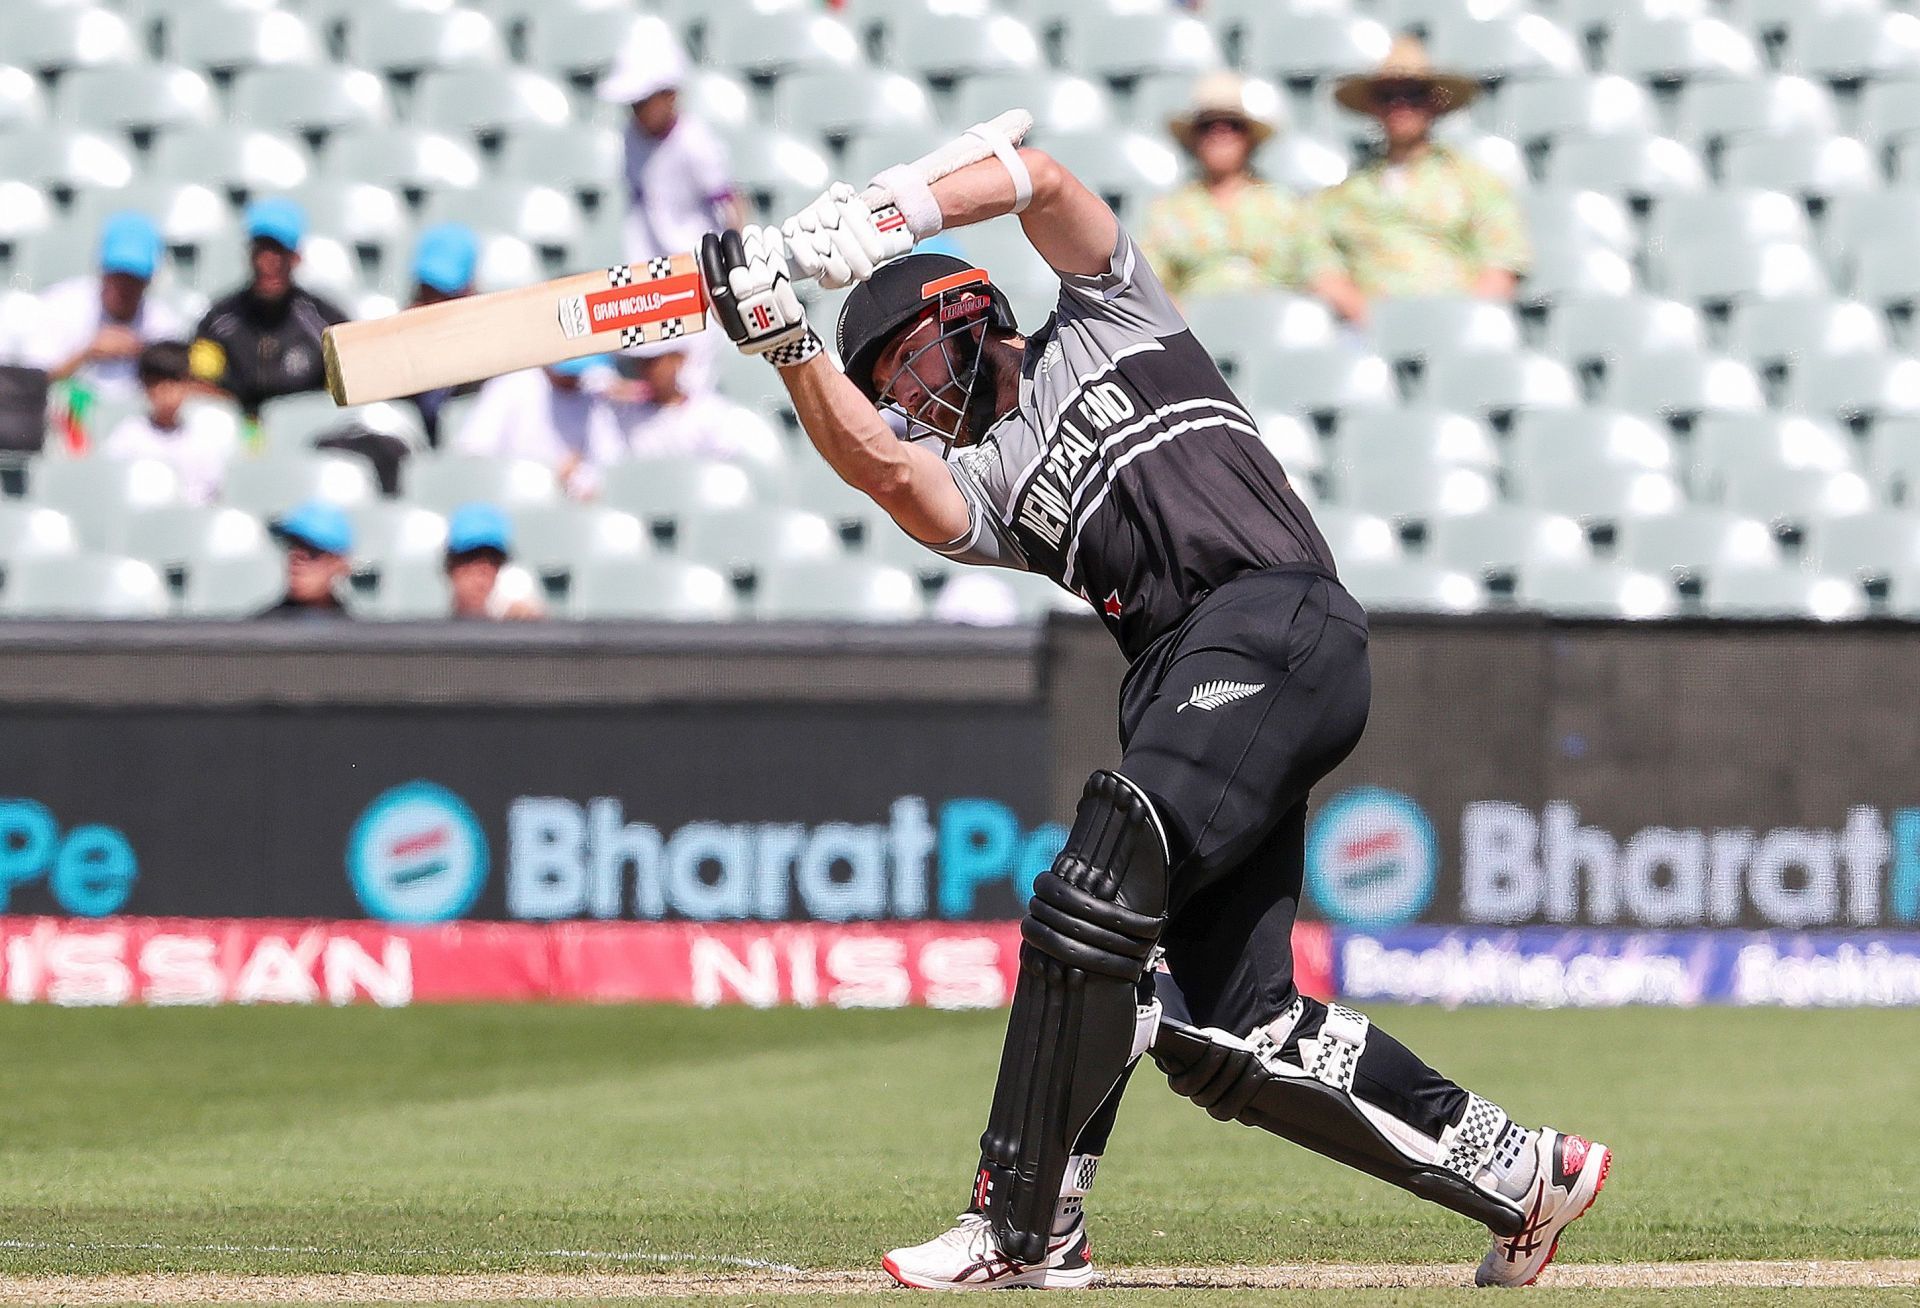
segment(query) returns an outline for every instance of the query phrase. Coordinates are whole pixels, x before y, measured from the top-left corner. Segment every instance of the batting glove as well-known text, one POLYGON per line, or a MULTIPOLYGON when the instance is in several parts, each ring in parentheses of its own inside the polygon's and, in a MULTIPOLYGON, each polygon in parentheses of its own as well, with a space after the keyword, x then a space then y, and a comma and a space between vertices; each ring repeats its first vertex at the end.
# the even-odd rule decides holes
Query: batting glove
POLYGON ((712 311, 726 332, 744 354, 762 355, 780 368, 800 363, 821 352, 821 342, 812 332, 794 289, 782 234, 772 227, 750 226, 743 230, 703 236, 700 251, 700 261, 712 311))
POLYGON ((826 289, 837 289, 868 280, 878 266, 911 250, 915 239, 898 209, 889 205, 877 214, 849 183, 836 183, 781 227, 794 272, 813 279, 826 289))

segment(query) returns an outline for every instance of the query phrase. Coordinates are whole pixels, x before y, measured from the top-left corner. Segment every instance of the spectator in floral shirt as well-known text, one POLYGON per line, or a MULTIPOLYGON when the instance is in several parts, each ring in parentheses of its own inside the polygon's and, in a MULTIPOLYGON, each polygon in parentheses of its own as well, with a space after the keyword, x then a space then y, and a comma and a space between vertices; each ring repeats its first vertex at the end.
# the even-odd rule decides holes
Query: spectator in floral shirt
POLYGON ((1178 297, 1268 288, 1304 291, 1338 275, 1339 261, 1319 230, 1312 203, 1261 180, 1250 165, 1255 151, 1276 132, 1277 95, 1263 83, 1249 83, 1232 72, 1209 73, 1197 83, 1191 107, 1169 120, 1168 130, 1195 161, 1198 177, 1190 183, 1155 201, 1148 214, 1141 246, 1169 291, 1178 297))
POLYGON ((1505 184, 1486 168, 1430 138, 1435 121, 1470 104, 1480 89, 1472 79, 1434 71, 1419 40, 1402 35, 1376 72, 1343 78, 1335 85, 1335 100, 1346 109, 1375 118, 1382 125, 1383 143, 1379 157, 1318 197, 1319 216, 1345 270, 1328 296, 1340 313, 1356 325, 1366 324, 1369 301, 1381 297, 1462 294, 1509 300, 1530 259, 1529 247, 1517 205, 1505 184))

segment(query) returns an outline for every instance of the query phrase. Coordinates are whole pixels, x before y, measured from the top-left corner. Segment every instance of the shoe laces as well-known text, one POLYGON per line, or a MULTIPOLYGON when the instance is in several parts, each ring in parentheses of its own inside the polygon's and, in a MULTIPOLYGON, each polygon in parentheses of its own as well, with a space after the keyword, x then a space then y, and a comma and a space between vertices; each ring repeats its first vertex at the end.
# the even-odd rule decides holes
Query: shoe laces
POLYGON ((940 1242, 960 1249, 976 1259, 1000 1252, 993 1236, 990 1220, 982 1213, 969 1211, 958 1216, 955 1226, 938 1238, 940 1242))

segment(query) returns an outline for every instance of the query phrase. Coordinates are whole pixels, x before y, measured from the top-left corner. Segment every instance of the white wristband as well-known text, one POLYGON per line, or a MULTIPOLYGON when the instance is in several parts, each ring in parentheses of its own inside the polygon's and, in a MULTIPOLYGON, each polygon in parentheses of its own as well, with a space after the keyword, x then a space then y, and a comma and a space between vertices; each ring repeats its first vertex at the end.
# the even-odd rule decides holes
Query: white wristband
POLYGON ((909 164, 889 167, 872 178, 872 185, 882 188, 889 194, 916 240, 925 239, 940 232, 944 225, 944 217, 928 183, 909 164))
POLYGON ((1012 143, 990 123, 981 123, 968 128, 964 134, 980 140, 990 146, 994 154, 1005 168, 1014 187, 1014 204, 1011 212, 1016 215, 1024 212, 1032 200, 1032 182, 1029 171, 1012 143))

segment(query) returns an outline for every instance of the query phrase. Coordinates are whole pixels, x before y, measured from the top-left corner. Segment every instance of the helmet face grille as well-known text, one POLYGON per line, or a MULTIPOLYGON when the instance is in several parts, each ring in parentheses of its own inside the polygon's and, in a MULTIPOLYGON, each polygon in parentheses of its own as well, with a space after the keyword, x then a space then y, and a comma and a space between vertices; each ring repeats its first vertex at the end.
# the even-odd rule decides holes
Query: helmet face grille
MULTIPOLYGON (((874 364, 898 333, 920 319, 930 308, 940 312, 944 287, 965 287, 968 300, 985 301, 990 323, 1013 331, 1016 325, 1004 295, 983 270, 949 254, 911 254, 881 267, 867 282, 855 287, 842 307, 835 330, 836 346, 848 377, 871 401, 880 402, 872 375, 874 364)), ((950 304, 944 312, 961 312, 950 304)))
MULTIPOLYGON (((986 363, 983 316, 991 306, 986 296, 957 287, 939 291, 935 297, 933 319, 939 327, 932 339, 908 353, 875 396, 878 406, 899 413, 907 422, 906 440, 916 440, 931 435, 951 449, 965 437, 964 427, 986 363), (911 374, 921 386, 925 399, 912 408, 894 396, 895 383, 911 374), (945 377, 930 387, 916 364, 935 352, 944 366, 945 377), (964 361, 956 360, 956 353, 971 355, 964 361), (977 324, 983 329, 978 337, 973 330, 977 324)), ((918 321, 907 330, 918 330, 918 321)))

